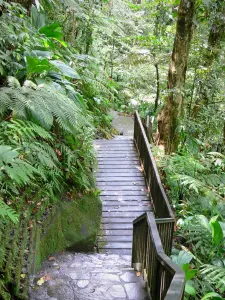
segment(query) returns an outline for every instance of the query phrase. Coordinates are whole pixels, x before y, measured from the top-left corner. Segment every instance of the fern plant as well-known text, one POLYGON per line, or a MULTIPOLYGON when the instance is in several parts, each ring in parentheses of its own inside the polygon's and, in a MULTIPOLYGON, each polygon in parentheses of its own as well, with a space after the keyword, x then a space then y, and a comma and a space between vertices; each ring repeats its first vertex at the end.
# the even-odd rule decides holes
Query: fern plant
MULTIPOLYGON (((2 199, 0 199, 0 220, 3 219, 8 219, 12 221, 13 223, 17 223, 18 221, 18 214, 14 211, 16 210, 14 210, 7 205, 6 205, 2 199)), ((1 254, 0 252, 0 256, 1 258, 1 254)), ((0 250, 1 252, 1 247, 0 250)))
POLYGON ((216 266, 214 265, 205 264, 200 267, 200 272, 203 277, 204 282, 205 281, 211 286, 215 289, 217 289, 222 295, 225 291, 225 267, 224 269, 225 263, 222 267, 217 265, 216 266))
POLYGON ((64 130, 69 132, 75 135, 83 126, 87 125, 87 120, 83 116, 81 111, 73 101, 59 92, 58 92, 52 87, 41 87, 35 86, 35 88, 25 87, 26 86, 19 88, 11 88, 5 87, 0 89, 0 96, 2 100, 0 107, 0 115, 2 116, 9 111, 16 117, 30 120, 49 130, 53 125, 54 121, 64 130))

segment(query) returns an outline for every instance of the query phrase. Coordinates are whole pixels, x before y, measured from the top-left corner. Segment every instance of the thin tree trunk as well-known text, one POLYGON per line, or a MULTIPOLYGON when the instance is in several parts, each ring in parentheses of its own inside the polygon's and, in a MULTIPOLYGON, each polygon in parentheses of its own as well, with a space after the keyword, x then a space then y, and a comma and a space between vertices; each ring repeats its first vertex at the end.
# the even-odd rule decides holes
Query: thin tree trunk
POLYGON ((160 94, 160 90, 159 77, 159 68, 158 63, 155 64, 156 72, 156 78, 157 88, 155 102, 154 112, 156 112, 156 111, 158 107, 160 94))
POLYGON ((72 13, 73 15, 72 27, 71 36, 71 44, 74 45, 75 39, 76 25, 76 21, 75 12, 74 9, 72 13))
POLYGON ((195 91, 196 82, 197 76, 197 67, 195 67, 194 75, 195 73, 192 85, 191 98, 190 103, 188 109, 188 118, 189 118, 191 117, 192 105, 194 97, 195 91))
POLYGON ((113 35, 112 48, 110 61, 111 67, 111 78, 113 78, 114 66, 114 56, 115 42, 114 36, 113 35))
POLYGON ((159 142, 164 144, 166 153, 176 152, 178 146, 179 136, 177 131, 179 123, 179 119, 182 115, 183 93, 186 75, 187 65, 190 43, 192 35, 192 31, 193 19, 195 8, 195 0, 181 0, 180 7, 179 5, 176 33, 171 61, 169 69, 168 79, 167 86, 169 94, 166 99, 164 106, 161 112, 158 117, 158 135, 159 142))

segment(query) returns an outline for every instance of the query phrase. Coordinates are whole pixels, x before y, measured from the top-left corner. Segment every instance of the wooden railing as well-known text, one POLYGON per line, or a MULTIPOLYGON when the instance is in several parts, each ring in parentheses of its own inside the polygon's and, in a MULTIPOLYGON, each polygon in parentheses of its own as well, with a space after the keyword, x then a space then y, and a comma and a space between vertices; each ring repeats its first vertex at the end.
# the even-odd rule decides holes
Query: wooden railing
POLYGON ((134 133, 134 142, 136 146, 143 169, 147 186, 149 190, 149 196, 153 209, 154 213, 146 213, 136 219, 133 223, 133 235, 132 262, 134 267, 141 266, 141 269, 144 270, 146 277, 148 289, 152 300, 179 300, 183 299, 184 287, 184 274, 182 270, 173 263, 169 256, 171 253, 174 225, 175 222, 173 213, 162 185, 158 171, 155 163, 145 131, 140 118, 137 112, 135 112, 134 133))
POLYGON ((167 197, 163 188, 161 182, 157 169, 150 147, 145 131, 140 118, 137 111, 135 113, 134 128, 134 141, 139 154, 140 159, 143 166, 144 171, 145 175, 146 183, 150 190, 150 194, 151 200, 154 210, 156 217, 161 218, 170 218, 174 219, 174 216, 169 204, 167 197))
POLYGON ((144 276, 147 282, 147 289, 150 296, 151 300, 183 300, 185 281, 184 272, 175 264, 172 261, 164 252, 157 225, 152 212, 148 212, 137 218, 133 223, 133 236, 132 259, 133 266, 139 270, 144 272, 144 276))

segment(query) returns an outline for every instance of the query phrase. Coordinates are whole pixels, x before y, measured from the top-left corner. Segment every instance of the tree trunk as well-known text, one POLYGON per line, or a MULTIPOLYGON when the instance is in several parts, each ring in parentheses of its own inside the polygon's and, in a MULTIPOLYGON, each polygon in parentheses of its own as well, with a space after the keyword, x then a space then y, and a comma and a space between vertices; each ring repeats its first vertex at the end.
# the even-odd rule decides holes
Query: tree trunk
POLYGON ((72 16, 73 16, 72 19, 72 23, 71 38, 71 45, 74 45, 75 43, 75 39, 76 25, 76 21, 75 12, 73 9, 72 16))
POLYGON ((171 61, 169 69, 168 80, 167 84, 168 92, 169 93, 167 97, 163 108, 161 112, 158 117, 158 141, 164 144, 166 153, 176 152, 178 146, 179 136, 177 131, 179 123, 179 118, 181 117, 182 113, 183 92, 185 81, 190 42, 192 35, 192 29, 193 19, 195 8, 195 0, 181 0, 180 7, 179 5, 176 33, 171 61))
POLYGON ((155 64, 156 72, 156 78, 157 88, 155 102, 154 112, 156 112, 156 111, 158 107, 159 101, 160 91, 159 76, 159 70, 158 63, 155 64))

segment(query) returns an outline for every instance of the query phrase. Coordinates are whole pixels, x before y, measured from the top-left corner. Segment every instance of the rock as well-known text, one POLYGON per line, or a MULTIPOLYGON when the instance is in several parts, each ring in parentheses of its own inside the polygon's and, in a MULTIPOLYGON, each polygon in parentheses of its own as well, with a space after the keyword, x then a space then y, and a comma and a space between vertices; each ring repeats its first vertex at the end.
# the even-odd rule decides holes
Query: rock
POLYGON ((118 275, 107 273, 96 273, 95 277, 94 275, 94 280, 99 281, 106 283, 112 284, 110 283, 114 282, 120 282, 120 279, 118 275))
POLYGON ((123 286, 119 285, 113 285, 112 288, 111 286, 107 292, 114 298, 126 298, 126 294, 124 290, 123 286))
POLYGON ((146 290, 145 290, 143 282, 138 282, 136 283, 129 283, 125 284, 125 289, 128 296, 129 300, 135 300, 137 299, 142 300, 146 299, 146 290))
POLYGON ((87 286, 89 283, 89 281, 87 280, 80 280, 77 282, 77 286, 80 288, 83 288, 87 286))
POLYGON ((79 269, 78 271, 77 269, 77 272, 70 273, 70 275, 71 279, 76 280, 82 280, 80 279, 89 280, 90 278, 90 274, 83 270, 79 269))
POLYGON ((132 271, 128 272, 127 272, 120 276, 120 277, 123 281, 131 283, 134 282, 139 282, 140 280, 140 279, 137 275, 136 277, 136 272, 132 271))

